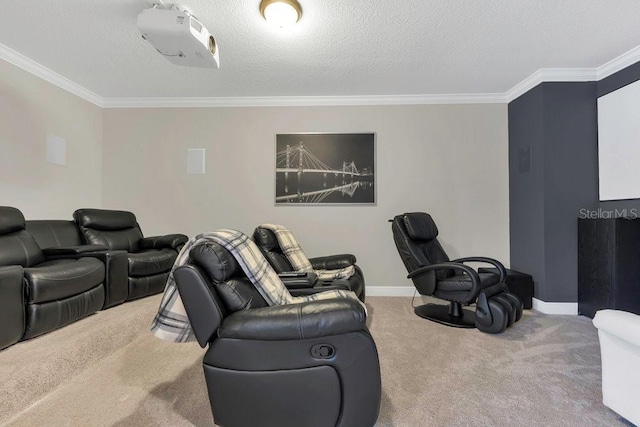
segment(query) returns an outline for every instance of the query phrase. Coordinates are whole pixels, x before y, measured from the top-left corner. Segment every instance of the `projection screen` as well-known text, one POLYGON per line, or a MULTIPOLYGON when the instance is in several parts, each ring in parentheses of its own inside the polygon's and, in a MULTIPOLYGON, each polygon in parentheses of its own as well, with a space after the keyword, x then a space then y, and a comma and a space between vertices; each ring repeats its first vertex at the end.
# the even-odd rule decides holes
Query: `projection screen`
POLYGON ((640 80, 608 94, 598 99, 598 142, 599 164, 599 197, 601 201, 640 198, 640 80))

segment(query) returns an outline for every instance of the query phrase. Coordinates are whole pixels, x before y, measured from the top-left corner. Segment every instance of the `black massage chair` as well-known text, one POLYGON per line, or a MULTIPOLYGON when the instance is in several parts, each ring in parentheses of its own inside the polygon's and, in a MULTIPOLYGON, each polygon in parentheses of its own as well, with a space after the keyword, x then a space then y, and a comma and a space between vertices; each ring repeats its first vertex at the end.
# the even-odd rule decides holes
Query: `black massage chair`
POLYGON ((500 333, 522 317, 523 303, 514 295, 508 292, 507 286, 504 282, 506 275, 505 267, 497 260, 484 257, 468 257, 450 261, 437 239, 438 230, 431 216, 426 213, 406 213, 397 216, 391 221, 394 240, 402 260, 409 273, 408 278, 412 279, 419 293, 450 301, 449 306, 436 304, 426 304, 415 308, 415 313, 419 316, 445 325, 466 328, 476 327, 483 332, 492 333, 500 333), (477 262, 493 264, 500 274, 480 273, 464 263, 477 262), (461 305, 467 305, 476 303, 476 313, 463 309, 461 305))
POLYGON ((191 248, 189 263, 176 269, 174 275, 181 298, 198 342, 202 347, 209 346, 202 362, 215 424, 223 426, 300 427, 340 426, 351 427, 374 425, 378 415, 381 396, 380 370, 376 346, 365 324, 365 311, 359 302, 349 299, 337 299, 268 307, 265 301, 243 272, 230 252, 213 242, 191 248))

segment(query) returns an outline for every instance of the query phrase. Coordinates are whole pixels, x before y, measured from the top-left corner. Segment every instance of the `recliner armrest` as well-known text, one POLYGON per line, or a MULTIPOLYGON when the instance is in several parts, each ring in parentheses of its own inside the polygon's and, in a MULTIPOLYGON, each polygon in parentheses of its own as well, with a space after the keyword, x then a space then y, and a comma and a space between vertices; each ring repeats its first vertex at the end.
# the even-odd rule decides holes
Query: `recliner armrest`
POLYGON ((345 286, 341 285, 317 285, 312 288, 303 288, 293 289, 294 288, 288 289, 292 296, 306 296, 324 292, 328 291, 339 290, 352 291, 348 285, 345 286))
POLYGON ((597 311, 592 321, 595 327, 600 331, 606 332, 636 347, 640 347, 640 315, 620 310, 605 309, 597 311))
POLYGON ((294 273, 290 275, 286 273, 280 273, 278 274, 283 283, 286 287, 290 289, 294 289, 313 288, 317 283, 318 279, 317 274, 312 272, 304 273, 304 275, 293 275, 294 273))
POLYGON ((77 245, 79 246, 56 247, 46 248, 42 250, 43 254, 47 259, 64 258, 84 256, 88 254, 107 251, 109 249, 103 245, 77 245))
POLYGON ((410 279, 425 273, 438 270, 460 270, 469 275, 472 283, 472 287, 469 291, 470 299, 475 298, 481 289, 481 282, 478 273, 472 268, 461 263, 449 262, 443 262, 445 263, 434 264, 421 267, 409 273, 410 274, 406 277, 410 279))
POLYGON ((504 282, 506 278, 507 274, 506 269, 502 263, 497 260, 487 257, 466 257, 450 261, 455 263, 476 262, 487 263, 492 265, 498 270, 500 278, 500 282, 504 282))
POLYGON ((297 340, 338 335, 351 332, 366 330, 366 316, 363 306, 356 300, 343 298, 327 300, 313 301, 298 304, 291 304, 240 311, 226 318, 218 332, 219 337, 252 340, 276 341, 281 340, 297 340))
POLYGON ((12 265, 10 266, 0 266, 0 318, 1 322, 0 331, 0 350, 17 342, 21 339, 24 333, 25 325, 25 294, 23 282, 24 273, 22 265, 12 265))
POLYGON ((168 234, 170 235, 146 237, 140 240, 140 249, 161 249, 168 248, 177 250, 188 241, 188 236, 181 234, 168 234))
POLYGON ((333 255, 321 257, 317 257, 309 259, 311 264, 314 269, 333 270, 348 267, 355 264, 357 260, 355 256, 351 254, 339 254, 337 255, 333 255))
POLYGON ((23 273, 24 271, 22 265, 10 265, 6 266, 0 266, 0 283, 5 283, 5 281, 8 283, 19 283, 21 286, 23 282, 23 273))

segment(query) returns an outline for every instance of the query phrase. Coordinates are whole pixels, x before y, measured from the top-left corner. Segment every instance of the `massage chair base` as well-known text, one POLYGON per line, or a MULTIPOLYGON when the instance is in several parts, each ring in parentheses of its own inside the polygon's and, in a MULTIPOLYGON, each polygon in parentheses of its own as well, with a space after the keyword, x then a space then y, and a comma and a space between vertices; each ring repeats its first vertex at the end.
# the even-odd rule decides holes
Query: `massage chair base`
POLYGON ((451 301, 449 305, 427 304, 416 307, 414 311, 417 316, 448 326, 462 328, 476 328, 483 332, 493 334, 502 333, 510 326, 519 320, 522 316, 523 304, 516 296, 499 288, 481 292, 476 303, 476 312, 474 313, 469 310, 462 309, 459 302, 451 301))
POLYGON ((414 309, 415 314, 423 318, 448 326, 463 328, 475 328, 475 314, 469 310, 465 310, 460 307, 460 303, 455 302, 451 302, 450 305, 431 304, 427 304, 419 306, 414 309))

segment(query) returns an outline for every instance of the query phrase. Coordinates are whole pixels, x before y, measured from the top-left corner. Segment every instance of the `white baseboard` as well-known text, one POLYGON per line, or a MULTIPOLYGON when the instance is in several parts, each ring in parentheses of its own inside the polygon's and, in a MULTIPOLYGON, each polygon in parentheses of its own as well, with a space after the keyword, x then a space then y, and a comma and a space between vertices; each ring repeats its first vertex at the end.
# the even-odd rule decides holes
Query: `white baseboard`
POLYGON ((545 314, 564 315, 578 315, 578 302, 547 302, 534 298, 533 297, 532 304, 532 309, 545 314))
POLYGON ((417 288, 410 286, 366 286, 366 296, 395 296, 412 297, 417 288))
MULTIPOLYGON (((546 314, 559 315, 578 315, 578 304, 571 302, 548 302, 533 298, 532 305, 533 310, 546 314)), ((366 296, 408 297, 412 297, 416 289, 412 286, 367 286, 366 291, 366 296)))

